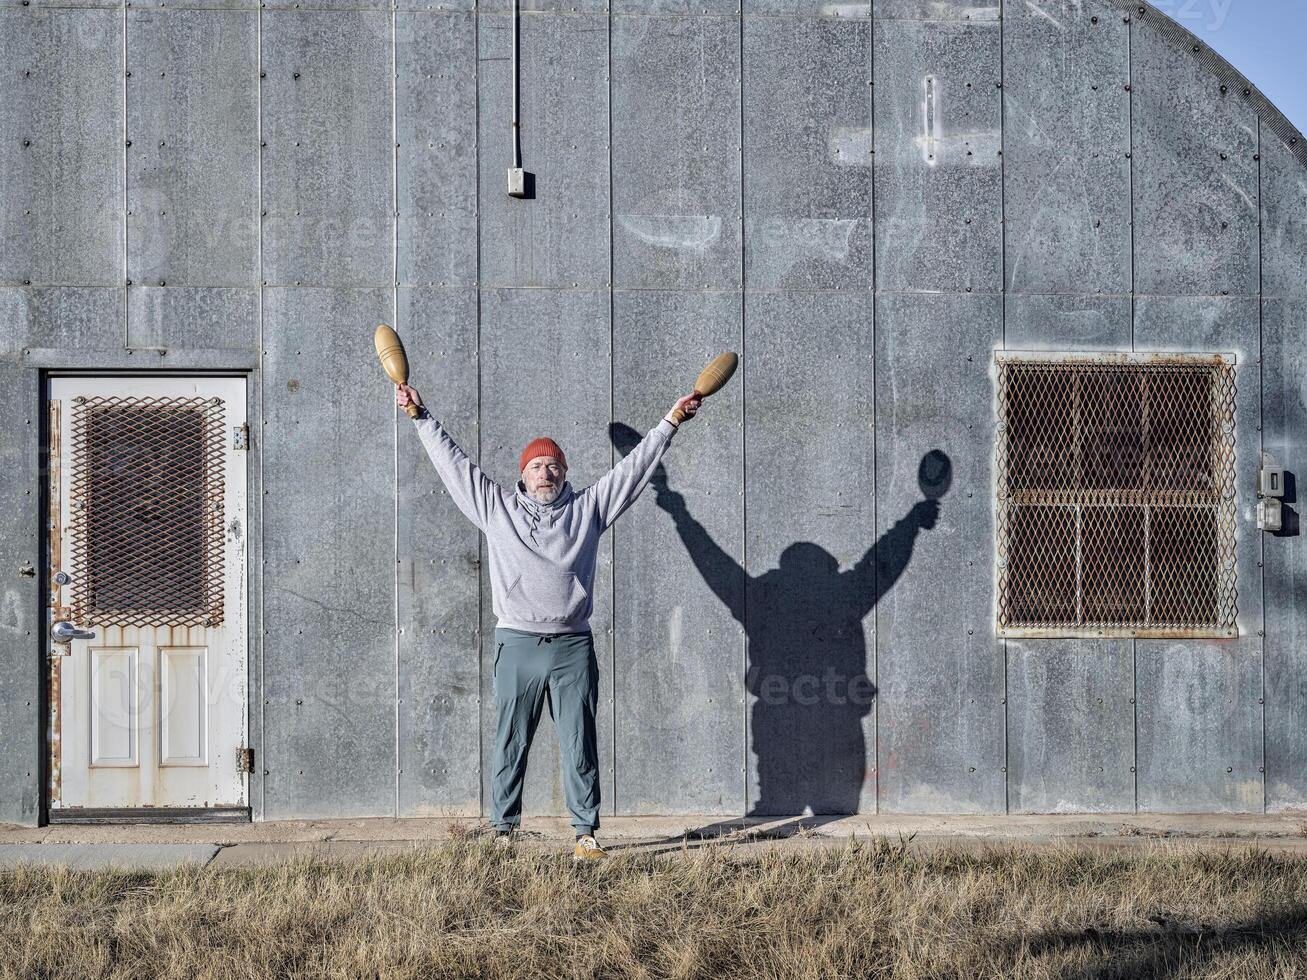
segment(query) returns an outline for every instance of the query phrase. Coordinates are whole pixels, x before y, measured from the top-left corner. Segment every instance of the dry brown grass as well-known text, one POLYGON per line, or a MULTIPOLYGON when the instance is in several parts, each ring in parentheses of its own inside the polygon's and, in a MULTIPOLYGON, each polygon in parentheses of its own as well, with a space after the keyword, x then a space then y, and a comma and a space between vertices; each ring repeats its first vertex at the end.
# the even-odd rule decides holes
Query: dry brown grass
POLYGON ((566 855, 499 854, 485 838, 353 863, 300 858, 282 865, 250 869, 191 868, 160 874, 29 869, 0 873, 0 974, 18 977, 542 977, 1081 977, 1307 978, 1307 862, 1248 849, 1222 854, 1101 855, 1086 851, 915 854, 895 844, 855 842, 848 847, 730 858, 727 845, 687 846, 676 856, 620 855, 596 865, 574 866, 566 855))

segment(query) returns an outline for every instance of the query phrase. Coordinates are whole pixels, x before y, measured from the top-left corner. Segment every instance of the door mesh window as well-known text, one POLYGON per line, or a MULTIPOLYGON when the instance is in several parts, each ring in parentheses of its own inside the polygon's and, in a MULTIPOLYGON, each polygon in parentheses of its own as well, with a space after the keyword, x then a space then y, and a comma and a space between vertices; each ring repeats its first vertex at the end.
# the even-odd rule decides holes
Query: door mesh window
POLYGON ((998 354, 996 513, 999 635, 1090 636, 1230 636, 1236 633, 1234 433, 1235 378, 1233 360, 1219 355, 1050 355, 998 354))
POLYGON ((224 408, 221 399, 85 397, 73 398, 71 429, 70 529, 74 554, 70 599, 72 616, 79 625, 130 626, 218 626, 223 622, 224 494, 224 408))

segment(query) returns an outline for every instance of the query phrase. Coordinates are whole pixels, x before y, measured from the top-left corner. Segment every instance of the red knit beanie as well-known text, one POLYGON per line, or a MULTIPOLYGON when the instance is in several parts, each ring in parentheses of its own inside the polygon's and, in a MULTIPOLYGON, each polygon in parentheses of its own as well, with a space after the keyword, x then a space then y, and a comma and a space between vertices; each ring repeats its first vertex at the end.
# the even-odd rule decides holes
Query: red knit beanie
POLYGON ((528 444, 521 454, 519 465, 519 472, 523 471, 530 460, 538 456, 551 456, 556 458, 565 469, 567 465, 562 449, 552 439, 545 437, 540 437, 528 444))

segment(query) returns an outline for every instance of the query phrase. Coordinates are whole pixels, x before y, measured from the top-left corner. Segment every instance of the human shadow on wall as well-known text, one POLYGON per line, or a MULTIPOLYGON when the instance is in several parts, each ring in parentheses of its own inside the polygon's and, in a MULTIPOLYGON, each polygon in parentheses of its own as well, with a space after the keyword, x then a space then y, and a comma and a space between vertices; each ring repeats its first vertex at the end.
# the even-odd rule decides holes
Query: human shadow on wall
MULTIPOLYGON (((757 761, 756 801, 741 821, 726 821, 693 831, 695 837, 709 838, 741 829, 752 818, 797 817, 786 825, 768 828, 768 836, 787 836, 785 827, 816 826, 859 811, 867 778, 867 742, 863 726, 877 693, 869 674, 869 649, 862 621, 906 570, 919 534, 934 527, 952 476, 951 460, 941 450, 931 450, 921 461, 918 480, 924 496, 873 544, 852 568, 841 572, 837 558, 812 541, 796 541, 783 548, 777 567, 753 577, 716 543, 690 511, 684 496, 672 489, 662 463, 650 478, 657 505, 672 517, 680 537, 705 583, 749 634, 745 687, 755 698, 750 710, 752 750, 757 761)), ((638 431, 614 422, 609 436, 624 456, 641 439, 638 431)))

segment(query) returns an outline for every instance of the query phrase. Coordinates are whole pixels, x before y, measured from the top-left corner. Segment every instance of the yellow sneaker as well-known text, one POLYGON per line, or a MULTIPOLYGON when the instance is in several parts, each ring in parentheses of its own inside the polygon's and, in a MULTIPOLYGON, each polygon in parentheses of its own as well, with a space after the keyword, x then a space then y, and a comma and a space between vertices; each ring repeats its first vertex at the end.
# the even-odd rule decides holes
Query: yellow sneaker
POLYGON ((584 835, 576 840, 574 851, 574 861, 592 860, 606 857, 607 853, 597 842, 593 835, 584 835))

